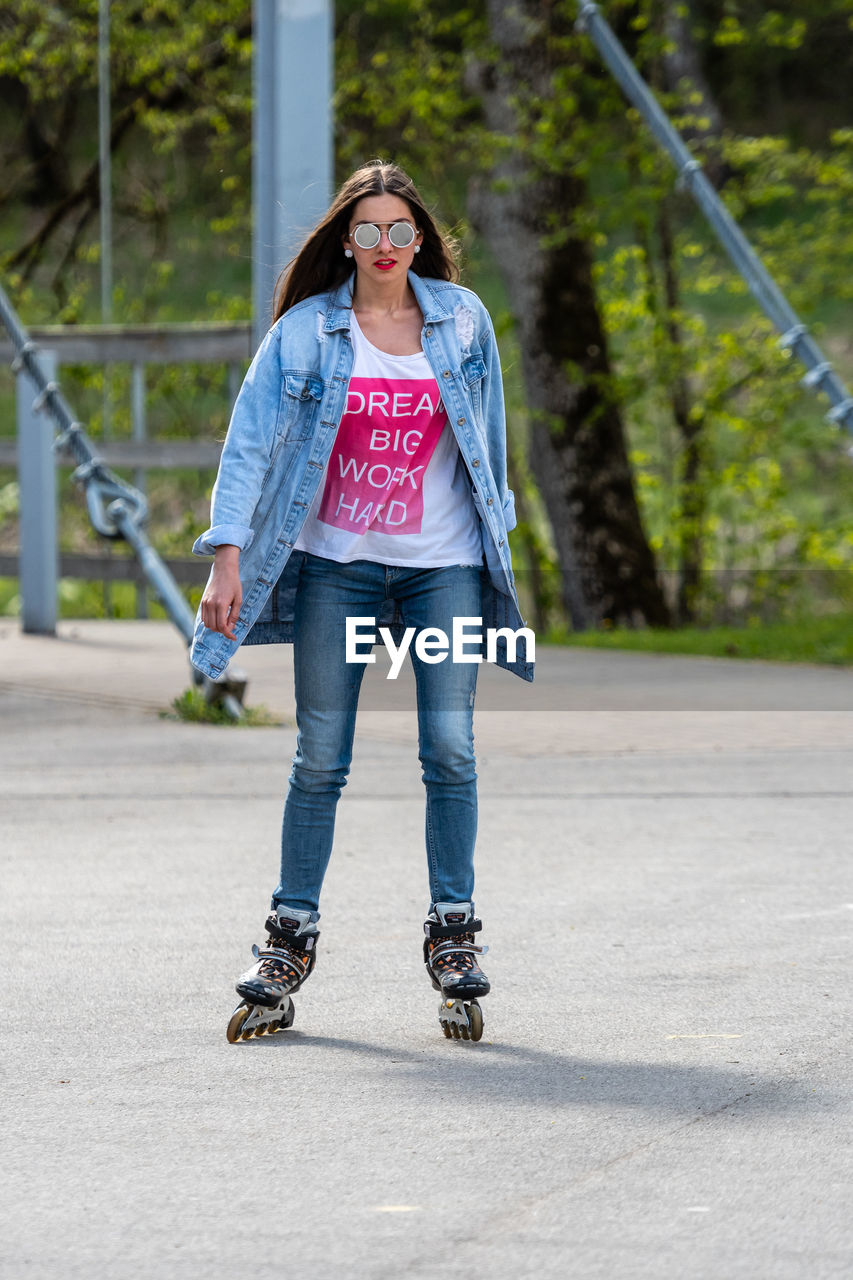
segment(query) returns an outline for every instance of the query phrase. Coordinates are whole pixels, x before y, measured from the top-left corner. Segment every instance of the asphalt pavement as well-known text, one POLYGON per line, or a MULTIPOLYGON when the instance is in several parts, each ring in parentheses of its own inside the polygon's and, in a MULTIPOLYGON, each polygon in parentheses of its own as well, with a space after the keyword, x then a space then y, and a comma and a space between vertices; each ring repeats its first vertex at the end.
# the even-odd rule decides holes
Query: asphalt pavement
POLYGON ((422 796, 409 679, 392 684, 372 669, 324 895, 318 968, 296 999, 295 1028, 275 1037, 230 1046, 225 1039, 235 976, 249 964, 276 877, 281 805, 295 739, 287 649, 245 650, 250 702, 265 704, 282 722, 274 728, 214 728, 161 717, 189 681, 181 643, 164 623, 63 623, 59 638, 23 637, 13 621, 0 621, 2 788, 3 1157, 0 1161, 0 1277, 99 1280, 317 1277, 321 1280, 403 1280, 428 1276, 600 1280, 820 1280, 853 1275, 850 1073, 853 774, 853 670, 540 648, 535 686, 486 670, 478 697, 477 737, 481 798, 477 898, 492 985, 480 1044, 444 1040, 421 955, 426 892, 422 796))

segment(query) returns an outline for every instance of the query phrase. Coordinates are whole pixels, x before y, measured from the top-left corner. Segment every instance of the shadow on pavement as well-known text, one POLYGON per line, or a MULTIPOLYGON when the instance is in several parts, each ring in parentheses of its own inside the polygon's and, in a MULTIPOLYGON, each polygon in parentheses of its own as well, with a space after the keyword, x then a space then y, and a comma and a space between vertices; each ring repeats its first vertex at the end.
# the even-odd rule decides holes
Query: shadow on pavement
MULTIPOLYGON (((808 1092, 799 1080, 781 1075, 773 1077, 748 1069, 745 1062, 737 1072, 705 1065, 594 1059, 483 1041, 476 1045, 452 1041, 443 1046, 448 1054, 444 1061, 425 1051, 416 1052, 360 1040, 308 1035, 295 1030, 260 1040, 261 1045, 295 1055, 308 1048, 355 1055, 364 1062, 383 1058, 390 1068, 383 1087, 405 1084, 420 1091, 439 1089, 445 1102, 456 1094, 456 1102, 473 1101, 535 1107, 627 1107, 654 1111, 669 1110, 681 1114, 692 1109, 705 1117, 749 1100, 757 1110, 785 1112, 832 1103, 825 1092, 808 1092)), ((234 1047, 243 1052, 260 1043, 256 1039, 234 1047)))

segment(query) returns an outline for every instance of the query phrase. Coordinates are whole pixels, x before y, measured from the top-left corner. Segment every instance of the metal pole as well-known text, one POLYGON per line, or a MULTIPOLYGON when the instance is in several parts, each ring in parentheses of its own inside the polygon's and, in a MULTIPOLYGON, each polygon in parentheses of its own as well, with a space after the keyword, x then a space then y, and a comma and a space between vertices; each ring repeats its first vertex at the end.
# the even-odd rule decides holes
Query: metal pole
POLYGON ((256 348, 271 325, 274 287, 280 270, 296 253, 309 231, 327 210, 332 187, 332 126, 331 111, 333 48, 333 0, 254 0, 254 37, 253 196, 254 211, 253 288, 254 344, 256 348))
MULTIPOLYGON (((138 361, 133 363, 131 373, 131 411, 132 437, 135 442, 143 443, 147 440, 145 365, 138 361)), ((140 582, 136 587, 137 617, 144 618, 148 617, 146 585, 140 582)), ((147 495, 147 476, 144 468, 140 467, 135 470, 134 482, 136 488, 142 495, 147 495)))
POLYGON ((112 322, 113 269, 112 264, 112 214, 110 122, 110 66, 109 53, 110 31, 110 0, 99 0, 98 55, 99 176, 100 213, 101 287, 101 322, 106 325, 112 322))
MULTIPOLYGON (((58 553, 57 530, 57 488, 54 449, 54 428, 49 414, 43 411, 42 389, 22 367, 17 375, 18 476, 20 485, 19 580, 22 602, 22 628, 25 633, 55 635, 57 620, 58 553)), ((40 351, 40 357, 45 379, 52 383, 56 377, 56 357, 54 352, 40 351)))
MULTIPOLYGON (((112 260, 112 226, 110 76, 110 0, 99 0, 98 13, 98 113, 99 135, 99 170, 101 323, 105 325, 112 322, 113 269, 112 260)), ((111 365, 103 364, 102 437, 106 441, 110 432, 111 365)), ((102 584, 104 610, 107 617, 112 615, 112 585, 105 579, 102 584)))
POLYGON ((579 7, 578 27, 590 36, 608 68, 627 97, 637 109, 662 147, 671 157, 678 171, 678 185, 688 189, 705 216, 734 265, 767 315, 781 333, 779 347, 790 349, 808 369, 802 380, 803 386, 825 392, 833 406, 825 416, 853 432, 853 396, 790 305, 703 173, 701 164, 691 153, 633 64, 596 4, 589 0, 583 0, 579 7))

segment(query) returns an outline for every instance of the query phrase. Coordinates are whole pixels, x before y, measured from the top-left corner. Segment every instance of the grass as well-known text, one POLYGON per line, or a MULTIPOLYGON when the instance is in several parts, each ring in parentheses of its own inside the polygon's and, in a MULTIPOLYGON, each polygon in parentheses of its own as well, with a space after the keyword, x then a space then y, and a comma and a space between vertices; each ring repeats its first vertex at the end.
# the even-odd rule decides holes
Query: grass
POLYGON ((718 626, 706 628, 657 629, 635 630, 617 628, 576 633, 556 629, 543 637, 544 642, 578 647, 629 650, 639 652, 677 654, 841 666, 853 665, 853 612, 826 616, 804 616, 792 621, 748 625, 744 627, 718 626))
MULTIPOLYGON (((79 579, 60 578, 58 588, 58 618, 65 620, 98 619, 137 619, 137 589, 133 583, 119 580, 105 585, 99 581, 87 581, 79 579)), ((0 578, 0 617, 15 617, 21 614, 21 602, 18 578, 0 578)), ((147 597, 148 619, 165 621, 169 616, 150 590, 147 597)), ((198 606, 204 587, 196 586, 183 591, 194 613, 198 606)))
POLYGON ((277 716, 263 705, 243 708, 243 717, 239 720, 232 719, 221 705, 209 703, 200 689, 191 687, 171 702, 172 710, 160 713, 163 719, 223 726, 250 727, 277 727, 285 723, 283 719, 277 716))

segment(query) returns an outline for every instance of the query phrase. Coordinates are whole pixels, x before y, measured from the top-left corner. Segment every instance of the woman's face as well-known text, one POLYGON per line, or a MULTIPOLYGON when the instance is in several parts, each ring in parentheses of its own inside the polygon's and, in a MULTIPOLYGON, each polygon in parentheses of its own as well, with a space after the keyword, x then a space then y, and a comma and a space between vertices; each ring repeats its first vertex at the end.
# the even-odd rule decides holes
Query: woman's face
POLYGON ((343 241, 344 247, 352 251, 357 271, 364 279, 385 280, 404 280, 415 256, 415 248, 421 244, 423 237, 416 225, 414 217, 407 203, 400 197, 386 193, 382 195, 366 197, 358 201, 352 212, 348 232, 343 241), (372 249, 360 249, 354 238, 355 229, 362 223, 372 223, 379 227, 381 234, 378 244, 372 249), (395 222, 405 222, 414 227, 417 234, 411 244, 404 248, 393 246, 387 233, 395 222))

